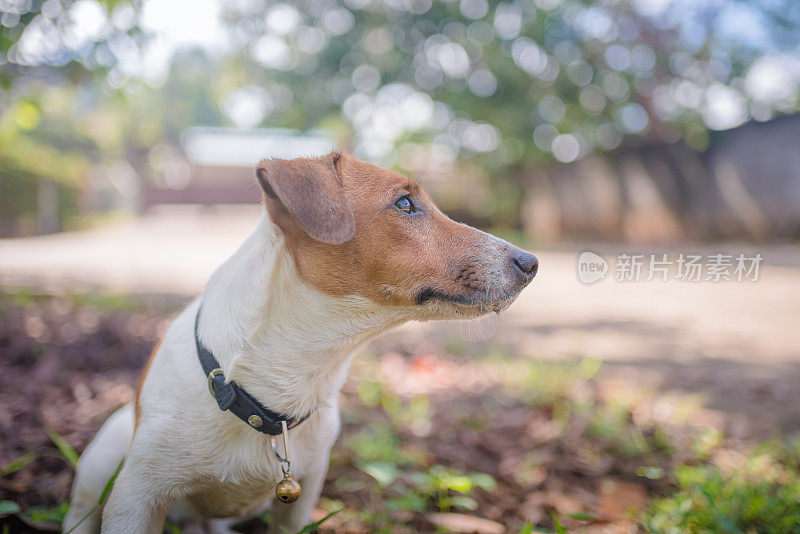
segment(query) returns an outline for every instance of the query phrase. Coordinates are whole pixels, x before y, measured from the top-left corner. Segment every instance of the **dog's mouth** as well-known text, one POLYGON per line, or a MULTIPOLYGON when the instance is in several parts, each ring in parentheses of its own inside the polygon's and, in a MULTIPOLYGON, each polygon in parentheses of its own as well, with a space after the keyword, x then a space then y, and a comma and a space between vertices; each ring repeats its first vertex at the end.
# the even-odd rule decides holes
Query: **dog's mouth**
POLYGON ((521 291, 513 291, 508 294, 491 294, 487 292, 464 294, 456 294, 444 291, 429 286, 421 289, 417 294, 415 300, 417 305, 436 304, 445 304, 455 308, 456 313, 467 313, 471 315, 481 315, 492 312, 499 313, 505 310, 514 302, 521 291))
POLYGON ((431 287, 425 287, 417 295, 416 302, 419 306, 429 301, 438 300, 445 301, 457 304, 468 305, 469 303, 469 297, 462 295, 454 295, 443 292, 431 287))

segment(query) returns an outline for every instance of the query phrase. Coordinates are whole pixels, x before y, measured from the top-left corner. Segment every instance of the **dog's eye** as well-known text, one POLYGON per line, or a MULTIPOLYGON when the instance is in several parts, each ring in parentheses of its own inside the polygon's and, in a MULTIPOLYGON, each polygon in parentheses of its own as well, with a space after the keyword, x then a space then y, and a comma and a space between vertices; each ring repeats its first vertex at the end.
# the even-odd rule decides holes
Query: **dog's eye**
POLYGON ((414 213, 416 210, 414 205, 408 197, 404 196, 399 199, 395 202, 395 206, 402 211, 406 213, 414 213))

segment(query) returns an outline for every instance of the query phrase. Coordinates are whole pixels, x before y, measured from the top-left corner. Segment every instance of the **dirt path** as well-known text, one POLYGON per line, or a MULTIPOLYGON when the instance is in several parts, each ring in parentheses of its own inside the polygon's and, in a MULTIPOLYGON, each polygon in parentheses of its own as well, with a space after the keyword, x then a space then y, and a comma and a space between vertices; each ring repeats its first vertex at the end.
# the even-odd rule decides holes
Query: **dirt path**
MULTIPOLYGON (((511 354, 528 357, 554 359, 589 357, 604 361, 604 371, 634 383, 644 384, 663 390, 677 390, 701 395, 710 407, 726 412, 732 417, 731 431, 744 437, 751 434, 769 435, 775 428, 800 432, 800 268, 770 264, 769 257, 791 260, 784 251, 764 251, 766 262, 758 282, 687 283, 675 281, 661 282, 621 283, 609 278, 590 287, 581 283, 576 274, 578 252, 538 251, 541 262, 540 273, 532 285, 500 320, 489 318, 472 325, 424 325, 419 328, 429 340, 481 339, 477 346, 505 345, 511 354)), ((617 256, 617 251, 603 257, 617 256)))
MULTIPOLYGON (((500 344, 512 355, 552 359, 590 357, 604 361, 605 372, 663 389, 677 389, 703 395, 711 406, 732 414, 734 432, 767 434, 775 428, 800 431, 800 248, 726 246, 726 250, 707 248, 699 253, 761 254, 764 258, 758 282, 615 282, 613 261, 608 280, 584 286, 577 278, 577 259, 582 247, 558 250, 536 250, 542 265, 536 281, 504 315, 472 323, 411 325, 377 343, 415 343, 440 352, 457 343, 473 353, 500 344)), ((191 207, 163 209, 138 220, 119 223, 95 230, 26 239, 0 240, 0 285, 33 285, 52 290, 100 289, 123 292, 176 294, 189 297, 200 291, 212 270, 236 249, 258 220, 257 206, 196 209, 191 207)), ((628 248, 601 247, 599 251, 609 261, 628 248)), ((676 248, 638 251, 644 253, 690 253, 696 250, 676 248)))

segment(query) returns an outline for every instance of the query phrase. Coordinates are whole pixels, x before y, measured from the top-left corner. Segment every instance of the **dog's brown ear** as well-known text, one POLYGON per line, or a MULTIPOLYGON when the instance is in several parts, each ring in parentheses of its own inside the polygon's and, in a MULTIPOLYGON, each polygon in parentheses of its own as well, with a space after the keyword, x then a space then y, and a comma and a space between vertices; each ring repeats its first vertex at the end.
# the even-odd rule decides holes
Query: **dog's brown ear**
POLYGON ((344 193, 337 166, 341 155, 336 152, 319 158, 307 158, 292 160, 275 159, 261 161, 256 170, 256 175, 266 195, 273 199, 277 199, 297 221, 302 229, 311 237, 320 242, 337 245, 347 242, 352 238, 355 230, 355 222, 351 207, 344 193))

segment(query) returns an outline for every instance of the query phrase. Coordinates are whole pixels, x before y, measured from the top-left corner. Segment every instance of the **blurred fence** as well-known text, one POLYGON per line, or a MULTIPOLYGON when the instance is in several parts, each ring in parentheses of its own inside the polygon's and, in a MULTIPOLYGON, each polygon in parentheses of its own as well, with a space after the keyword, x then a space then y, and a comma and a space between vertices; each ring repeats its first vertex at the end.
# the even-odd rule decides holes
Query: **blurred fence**
POLYGON ((800 152, 787 148, 800 145, 800 114, 762 123, 753 123, 713 135, 709 151, 699 153, 682 144, 644 144, 605 155, 593 155, 568 165, 552 165, 533 172, 526 184, 526 197, 522 217, 527 234, 539 241, 590 239, 623 240, 637 242, 665 242, 683 240, 743 239, 757 241, 776 239, 796 239, 800 234, 800 152))

